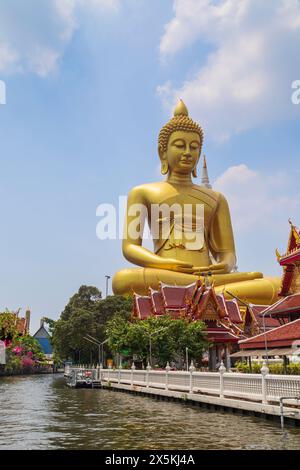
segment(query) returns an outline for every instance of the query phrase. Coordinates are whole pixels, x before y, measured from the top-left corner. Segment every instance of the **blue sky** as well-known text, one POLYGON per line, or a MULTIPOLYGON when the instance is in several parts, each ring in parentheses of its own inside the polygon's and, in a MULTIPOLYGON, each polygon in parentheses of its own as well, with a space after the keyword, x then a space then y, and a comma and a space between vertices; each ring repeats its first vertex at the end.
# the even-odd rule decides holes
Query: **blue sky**
POLYGON ((262 270, 265 274, 280 275, 274 253, 275 247, 284 252, 289 230, 288 217, 300 224, 298 183, 300 170, 299 153, 300 107, 291 103, 291 83, 300 78, 300 61, 295 42, 300 40, 300 5, 298 0, 266 0, 263 7, 255 0, 180 0, 176 1, 144 0, 27 0, 11 0, 0 4, 0 79, 6 82, 7 104, 0 106, 1 181, 0 284, 0 308, 30 307, 32 311, 32 332, 37 328, 41 315, 57 318, 71 295, 83 284, 96 285, 105 293, 105 274, 112 274, 127 264, 121 255, 121 241, 99 241, 96 236, 96 207, 103 202, 116 204, 120 195, 126 195, 132 186, 160 179, 156 147, 158 130, 170 116, 174 102, 181 96, 187 103, 191 116, 203 125, 206 134, 205 147, 211 181, 229 199, 235 231, 239 271, 262 270), (265 15, 267 23, 256 21, 265 15))

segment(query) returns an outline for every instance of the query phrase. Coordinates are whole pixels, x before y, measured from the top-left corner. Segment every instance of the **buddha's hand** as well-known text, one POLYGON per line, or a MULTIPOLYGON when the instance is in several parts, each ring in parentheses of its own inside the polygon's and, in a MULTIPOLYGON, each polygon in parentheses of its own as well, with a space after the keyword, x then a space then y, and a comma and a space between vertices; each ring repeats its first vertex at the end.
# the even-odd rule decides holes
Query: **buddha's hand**
POLYGON ((169 270, 191 274, 192 274, 194 269, 193 265, 185 262, 174 259, 164 259, 162 263, 157 266, 161 269, 169 270))
POLYGON ((203 267, 194 267, 193 274, 197 275, 206 274, 210 272, 213 274, 224 274, 229 272, 228 264, 226 263, 217 263, 215 264, 203 267))

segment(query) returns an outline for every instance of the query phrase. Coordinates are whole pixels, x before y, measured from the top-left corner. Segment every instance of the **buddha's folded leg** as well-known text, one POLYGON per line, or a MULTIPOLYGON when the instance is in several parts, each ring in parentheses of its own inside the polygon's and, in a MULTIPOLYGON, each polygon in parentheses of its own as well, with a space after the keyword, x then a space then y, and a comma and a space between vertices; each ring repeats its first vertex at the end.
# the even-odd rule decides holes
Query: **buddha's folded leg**
POLYGON ((274 303, 279 299, 278 294, 280 290, 281 286, 281 278, 275 277, 267 277, 260 279, 256 279, 243 282, 237 282, 225 284, 225 285, 216 287, 215 289, 217 293, 223 292, 227 299, 232 299, 231 293, 232 294, 242 300, 251 303, 261 305, 270 305, 274 303))
MULTIPOLYGON (((174 285, 183 286, 191 284, 199 279, 199 276, 172 271, 150 268, 134 268, 130 269, 125 269, 118 272, 115 275, 112 282, 114 294, 118 295, 131 294, 134 292, 141 295, 148 295, 150 286, 153 289, 158 289, 160 282, 167 284, 174 285)), ((252 280, 258 280, 264 276, 258 272, 250 272, 248 273, 235 273, 215 275, 211 276, 211 282, 213 282, 215 287, 222 291, 224 285, 238 285, 249 282, 252 280)), ((253 288, 248 284, 247 288, 250 290, 252 296, 253 288)), ((270 294, 266 297, 269 298, 270 294)))

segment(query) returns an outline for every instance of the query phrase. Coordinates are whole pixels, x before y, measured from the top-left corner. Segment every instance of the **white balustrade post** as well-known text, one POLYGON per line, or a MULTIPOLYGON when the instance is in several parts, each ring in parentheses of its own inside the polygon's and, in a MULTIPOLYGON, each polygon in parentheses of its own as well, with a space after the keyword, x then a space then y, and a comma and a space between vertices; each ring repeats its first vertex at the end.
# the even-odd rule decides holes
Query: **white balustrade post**
POLYGON ((265 361, 263 361, 263 364, 261 369, 262 379, 262 402, 263 404, 267 404, 267 384, 266 377, 269 373, 269 369, 265 361))
POLYGON ((165 369, 166 371, 166 376, 165 389, 168 390, 169 388, 169 373, 171 369, 170 364, 169 366, 169 362, 168 361, 165 369))
POLYGON ((108 375, 107 380, 109 383, 110 379, 110 367, 108 367, 108 375))
POLYGON ((151 366, 149 362, 148 363, 146 369, 146 388, 149 388, 149 374, 151 370, 151 366))
POLYGON ((102 375, 103 377, 102 373, 103 365, 101 362, 100 367, 99 373, 100 375, 100 381, 102 381, 102 375))
POLYGON ((190 374, 190 381, 189 392, 192 393, 193 393, 193 373, 195 370, 194 364, 192 359, 191 364, 189 368, 190 374))
POLYGON ((133 373, 136 368, 134 364, 134 362, 131 367, 131 385, 133 388, 133 373))
POLYGON ((226 367, 224 365, 223 361, 221 361, 221 364, 219 368, 220 378, 220 398, 224 398, 224 374, 226 371, 226 367))

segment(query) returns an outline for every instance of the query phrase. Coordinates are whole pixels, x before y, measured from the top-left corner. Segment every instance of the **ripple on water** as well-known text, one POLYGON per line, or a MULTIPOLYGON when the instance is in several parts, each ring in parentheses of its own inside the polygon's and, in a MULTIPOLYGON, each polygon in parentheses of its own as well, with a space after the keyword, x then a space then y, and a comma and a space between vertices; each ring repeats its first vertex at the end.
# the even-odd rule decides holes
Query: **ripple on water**
POLYGON ((287 428, 284 435, 281 431, 279 425, 249 416, 240 416, 204 410, 184 404, 156 401, 150 398, 114 392, 107 390, 92 390, 88 389, 72 390, 66 387, 61 376, 38 376, 34 377, 13 377, 1 379, 0 384, 1 401, 6 404, 1 411, 0 448, 5 449, 143 449, 247 449, 251 450, 262 449, 300 449, 300 429, 287 428))

